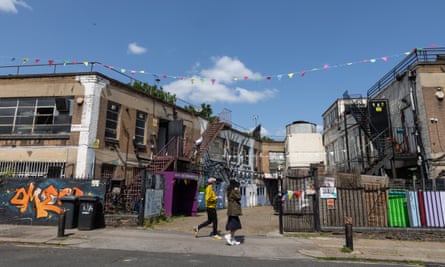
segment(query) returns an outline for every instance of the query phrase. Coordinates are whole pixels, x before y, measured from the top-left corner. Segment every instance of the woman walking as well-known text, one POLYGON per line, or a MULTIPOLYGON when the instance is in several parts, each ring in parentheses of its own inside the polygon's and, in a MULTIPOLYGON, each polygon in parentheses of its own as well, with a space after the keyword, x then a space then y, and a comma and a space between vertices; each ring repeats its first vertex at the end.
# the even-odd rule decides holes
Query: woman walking
POLYGON ((241 185, 235 180, 231 180, 229 185, 227 189, 227 195, 228 203, 227 214, 228 218, 226 226, 226 230, 231 232, 227 234, 226 233, 225 237, 227 244, 232 246, 241 244, 235 238, 235 232, 242 228, 239 216, 243 215, 242 214, 241 203, 241 195, 239 187, 241 185))

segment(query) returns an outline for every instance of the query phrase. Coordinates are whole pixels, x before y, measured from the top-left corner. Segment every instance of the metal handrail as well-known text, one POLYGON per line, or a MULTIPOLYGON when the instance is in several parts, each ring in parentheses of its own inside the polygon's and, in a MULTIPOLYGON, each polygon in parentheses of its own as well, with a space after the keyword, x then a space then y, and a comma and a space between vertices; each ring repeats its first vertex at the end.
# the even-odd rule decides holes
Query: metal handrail
POLYGON ((371 98, 385 88, 389 84, 400 76, 404 74, 413 64, 418 63, 433 63, 440 59, 440 55, 441 56, 445 55, 445 48, 416 48, 409 55, 386 74, 370 88, 367 92, 367 97, 371 98))

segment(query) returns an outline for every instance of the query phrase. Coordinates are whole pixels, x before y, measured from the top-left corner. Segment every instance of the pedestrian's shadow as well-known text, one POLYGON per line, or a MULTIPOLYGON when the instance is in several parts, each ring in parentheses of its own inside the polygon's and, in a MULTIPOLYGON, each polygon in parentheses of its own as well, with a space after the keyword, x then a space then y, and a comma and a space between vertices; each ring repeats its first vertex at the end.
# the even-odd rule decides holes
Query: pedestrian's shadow
POLYGON ((239 236, 235 236, 235 240, 241 243, 241 244, 245 243, 245 236, 243 235, 237 235, 239 236))

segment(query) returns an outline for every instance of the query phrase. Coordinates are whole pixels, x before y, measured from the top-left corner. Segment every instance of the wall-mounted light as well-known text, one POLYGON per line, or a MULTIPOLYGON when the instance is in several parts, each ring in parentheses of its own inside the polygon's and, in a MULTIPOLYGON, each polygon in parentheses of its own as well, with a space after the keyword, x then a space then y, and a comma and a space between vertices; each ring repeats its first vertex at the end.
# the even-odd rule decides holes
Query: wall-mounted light
POLYGON ((444 99, 445 95, 445 94, 442 89, 442 87, 437 87, 436 90, 435 95, 438 100, 441 101, 444 99))
POLYGON ((79 105, 83 104, 84 100, 84 98, 82 97, 77 97, 76 99, 76 103, 79 105))

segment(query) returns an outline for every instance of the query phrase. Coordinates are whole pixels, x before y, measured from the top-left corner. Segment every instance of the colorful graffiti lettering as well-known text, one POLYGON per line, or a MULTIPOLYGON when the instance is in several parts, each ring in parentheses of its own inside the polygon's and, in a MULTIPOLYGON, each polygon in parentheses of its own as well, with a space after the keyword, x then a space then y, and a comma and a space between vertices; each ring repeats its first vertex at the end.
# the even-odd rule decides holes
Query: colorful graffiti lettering
POLYGON ((77 187, 69 188, 64 188, 59 191, 57 189, 54 185, 50 185, 44 189, 37 187, 35 187, 34 183, 30 183, 27 189, 23 187, 15 189, 15 194, 10 200, 10 204, 15 206, 19 209, 21 213, 25 213, 28 209, 29 205, 32 203, 34 204, 33 208, 35 209, 36 213, 36 218, 43 218, 49 216, 48 212, 53 212, 57 214, 61 212, 61 203, 60 199, 64 196, 71 195, 79 196, 83 196, 84 192, 77 187))

